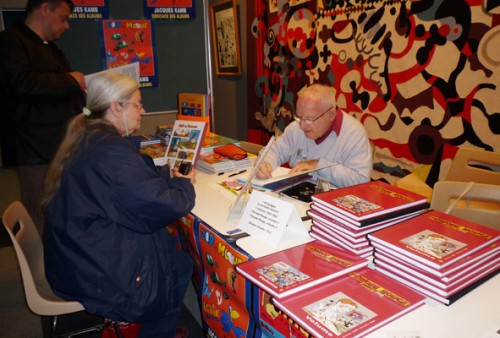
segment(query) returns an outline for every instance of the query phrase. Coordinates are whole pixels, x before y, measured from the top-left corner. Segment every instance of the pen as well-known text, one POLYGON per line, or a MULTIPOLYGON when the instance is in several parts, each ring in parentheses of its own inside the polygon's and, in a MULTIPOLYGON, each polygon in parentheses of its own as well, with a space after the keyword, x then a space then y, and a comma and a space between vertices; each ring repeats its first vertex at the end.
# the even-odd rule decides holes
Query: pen
POLYGON ((228 175, 228 177, 232 177, 240 174, 246 172, 246 168, 245 170, 242 170, 238 172, 228 175))

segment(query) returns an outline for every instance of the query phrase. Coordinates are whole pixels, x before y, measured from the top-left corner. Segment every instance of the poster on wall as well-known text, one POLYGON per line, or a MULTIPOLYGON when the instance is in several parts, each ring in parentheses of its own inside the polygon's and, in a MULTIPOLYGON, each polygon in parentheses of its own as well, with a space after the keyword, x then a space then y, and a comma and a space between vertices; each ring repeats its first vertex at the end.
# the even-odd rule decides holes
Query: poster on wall
POLYGON ((136 62, 139 62, 140 74, 140 87, 157 87, 159 82, 154 42, 154 29, 151 21, 147 20, 103 20, 100 32, 102 43, 102 56, 104 69, 110 69, 136 62))
POLYGON ((109 16, 109 7, 108 0, 72 0, 75 6, 70 17, 72 19, 107 19, 109 16))
POLYGON ((152 19, 182 20, 187 20, 194 19, 196 14, 194 0, 144 0, 144 14, 145 18, 152 19))

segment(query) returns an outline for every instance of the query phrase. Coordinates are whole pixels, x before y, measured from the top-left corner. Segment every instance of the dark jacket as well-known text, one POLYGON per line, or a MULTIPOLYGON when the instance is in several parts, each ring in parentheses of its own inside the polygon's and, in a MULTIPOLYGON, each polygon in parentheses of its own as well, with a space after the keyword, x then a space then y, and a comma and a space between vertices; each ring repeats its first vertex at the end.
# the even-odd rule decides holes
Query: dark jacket
POLYGON ((80 147, 63 173, 59 191, 45 211, 46 222, 44 236, 45 264, 46 276, 55 293, 66 299, 80 301, 89 312, 110 318, 130 322, 148 321, 164 317, 178 310, 177 305, 182 303, 182 295, 177 291, 176 272, 173 263, 174 242, 165 228, 169 223, 187 214, 194 206, 195 195, 194 188, 187 178, 170 178, 168 171, 155 167, 151 158, 139 155, 138 150, 129 140, 120 136, 114 128, 107 126, 105 131, 100 131, 90 137, 86 145, 80 147))
POLYGON ((68 74, 72 69, 68 61, 61 51, 51 42, 44 43, 42 39, 23 23, 19 23, 11 28, 0 33, 0 140, 4 165, 33 165, 49 163, 57 149, 64 134, 67 122, 76 113, 80 113, 85 99, 77 81, 68 74))

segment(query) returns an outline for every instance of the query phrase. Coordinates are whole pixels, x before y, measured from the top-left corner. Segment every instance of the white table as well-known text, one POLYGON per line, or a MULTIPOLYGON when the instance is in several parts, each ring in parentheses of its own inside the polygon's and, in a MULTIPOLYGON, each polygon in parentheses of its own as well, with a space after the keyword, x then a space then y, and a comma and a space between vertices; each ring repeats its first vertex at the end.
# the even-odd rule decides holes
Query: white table
MULTIPOLYGON (((477 288, 449 306, 442 305, 430 300, 423 306, 412 312, 390 323, 367 336, 373 338, 500 338, 500 334, 496 332, 500 329, 500 276, 498 275, 477 288)), ((212 175, 197 171, 197 181, 195 185, 197 197, 193 213, 207 224, 223 235, 236 236, 230 231, 237 227, 237 223, 231 223, 227 221, 229 206, 236 200, 236 195, 216 183, 228 179, 228 173, 220 176, 212 175)), ((259 257, 285 248, 271 248, 264 243, 259 242, 248 236, 236 239, 236 244, 250 255, 254 257, 259 257)), ((296 203, 298 214, 303 217, 308 207, 305 203, 290 201, 296 203)), ((308 242, 311 238, 304 238, 304 240, 290 245, 292 246, 308 242)), ((310 226, 306 222, 305 226, 310 226)))

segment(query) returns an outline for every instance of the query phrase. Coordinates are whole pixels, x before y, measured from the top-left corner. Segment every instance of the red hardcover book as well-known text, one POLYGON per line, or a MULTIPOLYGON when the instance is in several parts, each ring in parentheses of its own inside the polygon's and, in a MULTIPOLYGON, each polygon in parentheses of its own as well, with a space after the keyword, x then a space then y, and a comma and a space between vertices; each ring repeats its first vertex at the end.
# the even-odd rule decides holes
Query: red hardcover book
POLYGON ((332 215, 325 214, 325 212, 320 208, 313 204, 307 212, 313 221, 320 221, 324 224, 354 236, 361 236, 389 226, 400 222, 404 220, 427 211, 425 210, 421 210, 392 218, 379 222, 362 227, 346 222, 340 218, 336 217, 332 217, 332 215))
POLYGON ((328 244, 340 248, 347 250, 352 253, 360 256, 364 258, 368 258, 368 257, 372 256, 373 250, 372 246, 364 246, 360 248, 354 248, 341 241, 340 241, 324 232, 320 230, 316 230, 309 233, 311 237, 328 244))
POLYGON ((377 217, 371 220, 358 222, 351 219, 340 213, 334 212, 333 210, 329 210, 322 205, 312 202, 310 212, 314 212, 325 218, 334 224, 342 225, 352 230, 362 232, 362 231, 371 232, 375 228, 382 228, 383 225, 392 224, 396 223, 404 219, 412 217, 416 215, 427 211, 428 203, 411 207, 390 215, 390 217, 383 215, 383 217, 377 217))
POLYGON ((376 269, 383 274, 407 286, 428 297, 446 305, 450 305, 454 302, 473 290, 478 286, 495 276, 499 272, 498 268, 491 267, 486 271, 482 272, 479 277, 461 286, 447 292, 447 296, 440 293, 423 286, 425 285, 419 281, 400 276, 393 271, 380 266, 376 269))
POLYGON ((402 267, 410 268, 420 273, 427 274, 431 277, 448 283, 462 277, 463 275, 475 270, 488 263, 496 256, 500 255, 500 246, 493 244, 482 249, 456 262, 441 270, 430 269, 426 266, 415 261, 410 261, 402 259, 397 253, 387 248, 381 247, 376 248, 374 254, 375 262, 380 259, 402 267))
POLYGON ((287 314, 309 332, 313 337, 361 337, 424 304, 425 297, 399 283, 369 268, 365 268, 322 284, 310 292, 300 294, 280 300, 273 300, 277 307, 287 314))
POLYGON ((498 242, 500 238, 500 231, 477 224, 436 210, 433 210, 386 228, 367 235, 373 246, 382 245, 395 251, 400 255, 419 262, 433 269, 441 270, 483 248, 498 242))
POLYGON ((397 275, 408 280, 437 294, 443 296, 449 296, 453 294, 495 270, 500 269, 500 255, 496 255, 482 265, 473 270, 468 270, 457 278, 451 281, 446 282, 440 279, 435 277, 424 271, 420 271, 411 267, 404 265, 400 265, 393 261, 387 260, 380 256, 376 260, 375 266, 376 270, 380 267, 392 272, 397 275))
POLYGON ((236 270, 242 275, 263 290, 277 298, 287 297, 296 293, 313 287, 326 281, 348 273, 357 269, 367 266, 367 260, 344 250, 319 241, 314 241, 236 265, 236 270))
POLYGON ((424 208, 428 206, 426 197, 386 183, 381 181, 373 181, 317 194, 312 196, 313 202, 319 204, 327 209, 342 215, 357 222, 367 221, 378 222, 389 217, 393 217, 398 214, 405 213, 405 210, 411 207, 418 206, 424 208))
POLYGON ((356 237, 354 238, 341 232, 337 231, 333 228, 329 228, 328 226, 324 226, 320 221, 317 221, 312 224, 311 229, 313 232, 318 230, 335 238, 343 242, 353 248, 365 247, 370 245, 368 240, 367 240, 366 236, 356 237))

